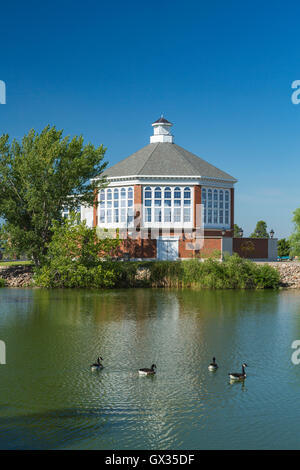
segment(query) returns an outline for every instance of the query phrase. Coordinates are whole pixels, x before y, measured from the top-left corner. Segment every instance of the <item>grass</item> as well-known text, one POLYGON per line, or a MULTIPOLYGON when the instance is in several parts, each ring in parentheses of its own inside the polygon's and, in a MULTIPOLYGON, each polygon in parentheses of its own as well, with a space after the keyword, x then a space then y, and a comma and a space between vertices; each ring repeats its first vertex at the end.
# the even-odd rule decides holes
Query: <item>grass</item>
POLYGON ((11 266, 28 265, 33 265, 33 262, 31 261, 0 261, 0 266, 4 266, 7 267, 11 266))

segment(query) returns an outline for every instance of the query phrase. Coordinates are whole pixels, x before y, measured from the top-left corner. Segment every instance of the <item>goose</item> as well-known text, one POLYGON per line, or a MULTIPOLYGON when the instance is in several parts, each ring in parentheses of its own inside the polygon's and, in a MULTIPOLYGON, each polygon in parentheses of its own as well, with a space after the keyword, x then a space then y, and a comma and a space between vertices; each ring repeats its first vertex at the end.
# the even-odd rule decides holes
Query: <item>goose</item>
POLYGON ((216 364, 216 359, 217 358, 213 357, 213 362, 209 364, 208 369, 211 371, 216 371, 218 367, 217 362, 216 364))
POLYGON ((154 369, 155 369, 158 367, 154 364, 153 363, 150 369, 148 368, 143 368, 138 370, 138 373, 141 375, 154 375, 156 373, 154 369))
POLYGON ((227 374, 229 375, 231 380, 244 380, 246 378, 245 367, 248 367, 246 363, 243 363, 242 366, 242 373, 231 373, 227 374))
POLYGON ((103 364, 102 366, 101 361, 103 361, 102 357, 98 357, 97 360, 97 362, 90 365, 91 370, 98 370, 103 369, 103 364))

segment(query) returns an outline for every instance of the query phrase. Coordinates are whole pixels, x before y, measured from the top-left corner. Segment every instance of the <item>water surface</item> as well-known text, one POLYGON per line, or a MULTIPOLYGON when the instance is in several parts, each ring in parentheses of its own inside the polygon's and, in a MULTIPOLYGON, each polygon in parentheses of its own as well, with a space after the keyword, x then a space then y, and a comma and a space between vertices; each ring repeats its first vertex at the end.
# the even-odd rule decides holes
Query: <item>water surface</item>
POLYGON ((225 449, 300 449, 299 427, 300 421, 300 367, 291 363, 291 343, 300 337, 300 291, 258 292, 131 289, 106 291, 79 290, 0 289, 0 339, 7 343, 7 364, 0 367, 0 448, 9 449, 225 449), (245 383, 229 384, 228 371, 239 371, 244 360, 249 366, 245 383), (138 367, 150 367, 153 362, 157 364, 157 374, 153 377, 138 377, 138 367), (99 355, 103 356, 105 368, 99 372, 90 372, 89 365, 99 355), (214 354, 220 367, 216 373, 208 372, 207 366, 214 354))

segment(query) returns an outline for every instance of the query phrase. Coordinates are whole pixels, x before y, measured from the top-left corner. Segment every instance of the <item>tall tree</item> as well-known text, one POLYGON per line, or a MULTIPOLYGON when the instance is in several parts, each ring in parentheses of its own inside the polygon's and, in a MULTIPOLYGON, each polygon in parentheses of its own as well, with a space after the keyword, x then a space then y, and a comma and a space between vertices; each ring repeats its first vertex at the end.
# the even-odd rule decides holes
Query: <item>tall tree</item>
POLYGON ((269 238, 269 234, 267 231, 267 223, 264 221, 261 220, 257 222, 254 232, 249 236, 252 238, 269 238))
POLYGON ((234 224, 234 238, 241 238, 240 231, 241 231, 241 227, 240 227, 236 224, 234 224))
POLYGON ((289 256, 291 248, 290 243, 289 241, 284 238, 278 241, 278 256, 289 256))
POLYGON ((300 208, 298 208, 293 212, 294 216, 293 219, 292 219, 294 223, 294 231, 289 240, 290 241, 291 249, 291 254, 294 256, 300 256, 300 208))
POLYGON ((21 142, 14 140, 10 143, 8 134, 0 136, 0 217, 4 218, 3 238, 7 239, 17 254, 24 253, 33 259, 36 265, 40 265, 47 252, 47 247, 52 235, 51 228, 53 220, 62 221, 62 207, 67 206, 72 212, 79 205, 92 205, 94 197, 94 190, 103 184, 105 180, 101 177, 96 180, 92 180, 97 176, 101 175, 107 164, 103 162, 105 151, 102 145, 96 149, 91 143, 84 145, 83 137, 63 137, 63 131, 53 127, 47 126, 40 134, 32 130, 24 136, 21 142))

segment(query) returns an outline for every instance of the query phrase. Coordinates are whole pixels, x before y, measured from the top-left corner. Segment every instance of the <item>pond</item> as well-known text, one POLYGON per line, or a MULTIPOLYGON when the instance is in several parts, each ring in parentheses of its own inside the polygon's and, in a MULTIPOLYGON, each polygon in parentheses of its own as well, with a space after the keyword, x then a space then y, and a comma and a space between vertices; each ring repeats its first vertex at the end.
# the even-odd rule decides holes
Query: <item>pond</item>
POLYGON ((300 338, 300 291, 213 291, 136 289, 106 291, 80 290, 5 289, 0 289, 0 339, 6 343, 6 365, 0 365, 0 449, 277 449, 300 448, 299 428, 300 418, 300 366, 292 363, 292 342, 300 338), (248 364, 246 380, 242 383, 229 383, 228 371, 240 372, 243 361, 248 364), (140 377, 136 371, 141 367, 150 367, 153 362, 158 366, 154 377, 140 377), (104 370, 92 372, 89 366, 100 355, 104 360, 104 370), (214 355, 220 368, 215 372, 208 372, 208 365, 214 355))

